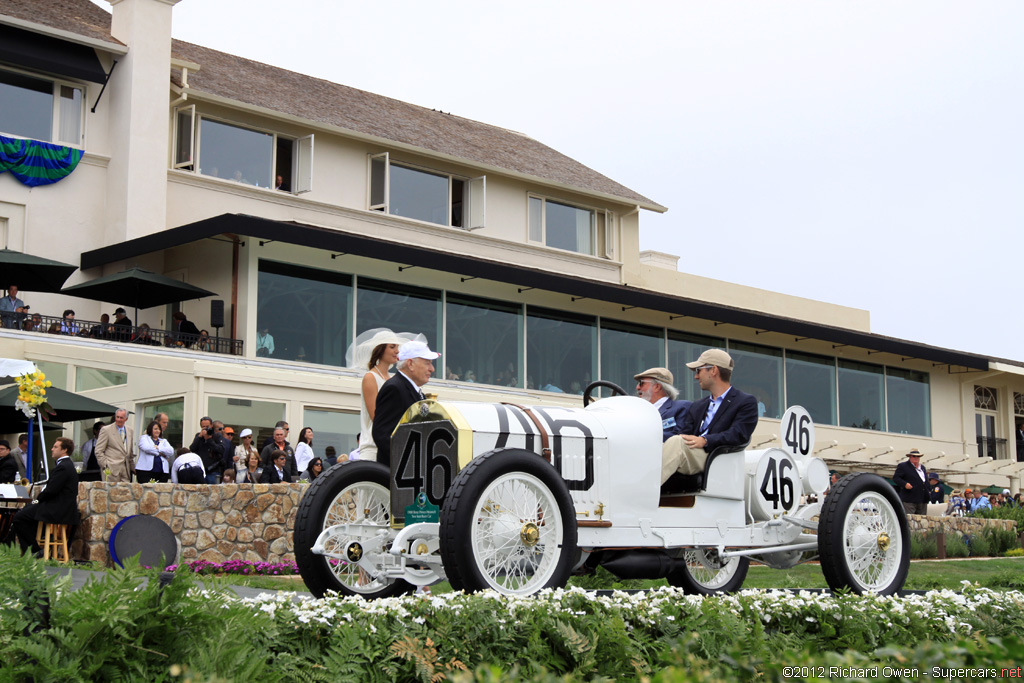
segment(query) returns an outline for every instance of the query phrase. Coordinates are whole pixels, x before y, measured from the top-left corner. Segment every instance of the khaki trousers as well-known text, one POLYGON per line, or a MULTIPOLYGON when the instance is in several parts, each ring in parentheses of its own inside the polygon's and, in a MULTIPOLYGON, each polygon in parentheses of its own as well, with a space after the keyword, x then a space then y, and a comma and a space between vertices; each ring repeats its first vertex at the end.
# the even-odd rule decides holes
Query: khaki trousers
POLYGON ((101 468, 110 470, 111 474, 103 479, 109 482, 131 482, 131 474, 127 459, 116 459, 106 460, 108 461, 99 463, 101 468))
POLYGON ((679 472, 685 474, 694 474, 702 472, 707 458, 707 452, 702 448, 692 448, 685 443, 681 435, 674 435, 663 443, 663 457, 661 475, 661 483, 664 484, 674 473, 679 472))

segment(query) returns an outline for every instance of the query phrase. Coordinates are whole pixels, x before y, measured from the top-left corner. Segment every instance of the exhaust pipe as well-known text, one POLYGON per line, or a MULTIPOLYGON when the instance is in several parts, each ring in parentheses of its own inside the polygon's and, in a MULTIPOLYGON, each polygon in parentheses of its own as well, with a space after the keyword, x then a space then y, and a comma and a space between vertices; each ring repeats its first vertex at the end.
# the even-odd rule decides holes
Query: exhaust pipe
POLYGON ((685 561, 671 558, 665 551, 653 549, 647 550, 617 551, 606 555, 599 564, 621 579, 657 579, 664 578, 685 566, 685 561))

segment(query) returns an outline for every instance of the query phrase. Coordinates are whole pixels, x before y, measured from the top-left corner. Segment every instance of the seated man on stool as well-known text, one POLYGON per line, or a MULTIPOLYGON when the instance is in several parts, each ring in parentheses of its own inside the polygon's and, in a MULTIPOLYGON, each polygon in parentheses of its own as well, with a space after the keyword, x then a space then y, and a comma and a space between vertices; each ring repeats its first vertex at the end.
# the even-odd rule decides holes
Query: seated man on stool
POLYGON ((16 536, 23 553, 30 547, 37 553, 40 549, 35 540, 38 522, 65 524, 75 524, 77 516, 78 475, 70 457, 75 448, 74 443, 70 438, 59 437, 53 445, 51 452, 56 464, 45 487, 37 496, 37 501, 19 510, 14 516, 6 543, 11 544, 16 536))
POLYGON ((703 391, 708 391, 712 395, 694 402, 684 416, 681 433, 664 441, 661 480, 662 485, 675 473, 695 474, 703 471, 708 453, 721 446, 741 446, 748 443, 758 421, 758 408, 756 398, 730 386, 734 360, 721 349, 710 349, 702 353, 698 360, 685 365, 695 371, 695 378, 703 391))

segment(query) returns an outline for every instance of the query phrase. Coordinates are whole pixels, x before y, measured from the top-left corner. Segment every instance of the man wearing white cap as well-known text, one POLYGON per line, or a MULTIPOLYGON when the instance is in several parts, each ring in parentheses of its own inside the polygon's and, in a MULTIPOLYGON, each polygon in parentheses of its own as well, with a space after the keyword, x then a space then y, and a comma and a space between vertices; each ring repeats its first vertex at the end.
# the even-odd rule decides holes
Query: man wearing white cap
POLYGON ((682 422, 686 412, 692 403, 687 400, 676 400, 679 391, 673 386, 674 380, 672 373, 666 368, 652 368, 634 376, 637 381, 637 396, 653 404, 659 411, 662 418, 663 436, 663 442, 674 435, 682 433, 682 422))
POLYGON ((711 349, 703 352, 698 360, 685 365, 695 371, 695 378, 702 390, 710 392, 710 397, 705 397, 693 403, 684 417, 681 435, 673 436, 664 442, 661 484, 665 483, 674 473, 695 474, 703 471, 708 453, 722 446, 742 446, 748 443, 758 421, 758 410, 756 397, 731 387, 731 376, 734 366, 733 359, 723 350, 711 349))
POLYGON ((441 355, 429 349, 427 343, 417 340, 404 343, 398 354, 398 372, 384 383, 377 394, 375 415, 373 420, 372 435, 377 448, 377 462, 390 468, 390 446, 391 436, 402 416, 411 405, 424 398, 420 388, 428 382, 435 369, 432 361, 441 355))

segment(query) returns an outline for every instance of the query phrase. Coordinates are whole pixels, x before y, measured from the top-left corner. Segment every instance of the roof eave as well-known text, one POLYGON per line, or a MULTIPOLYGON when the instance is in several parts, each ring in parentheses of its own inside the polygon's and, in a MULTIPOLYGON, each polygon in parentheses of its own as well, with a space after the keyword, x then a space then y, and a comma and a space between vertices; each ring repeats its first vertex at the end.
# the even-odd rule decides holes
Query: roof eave
POLYGON ((42 24, 28 21, 7 15, 0 15, 0 23, 5 24, 33 32, 42 34, 91 47, 111 53, 121 55, 127 54, 128 47, 120 43, 111 42, 93 38, 42 24))

